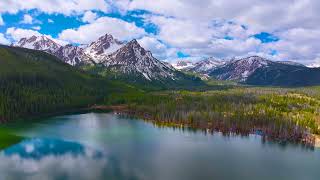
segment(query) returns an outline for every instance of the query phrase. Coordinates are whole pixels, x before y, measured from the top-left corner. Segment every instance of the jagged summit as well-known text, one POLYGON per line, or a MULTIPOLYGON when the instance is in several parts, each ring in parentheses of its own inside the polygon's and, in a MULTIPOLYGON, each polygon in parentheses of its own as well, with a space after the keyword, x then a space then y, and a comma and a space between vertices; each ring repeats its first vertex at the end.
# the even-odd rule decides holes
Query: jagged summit
POLYGON ((22 47, 30 49, 40 50, 45 51, 52 54, 56 51, 61 47, 61 45, 57 43, 50 38, 46 36, 42 35, 43 36, 36 36, 34 35, 28 38, 24 38, 20 39, 17 43, 13 44, 13 46, 22 47))
POLYGON ((190 71, 203 74, 207 74, 208 72, 213 70, 213 69, 222 65, 225 64, 225 61, 219 60, 215 58, 211 57, 203 60, 199 61, 195 63, 194 63, 193 67, 189 68, 186 69, 189 71, 190 71))
POLYGON ((146 50, 134 39, 115 52, 106 57, 102 63, 106 67, 111 70, 119 73, 120 72, 124 74, 135 74, 136 76, 140 76, 145 78, 150 81, 155 79, 159 79, 166 78, 174 79, 174 69, 170 66, 169 66, 153 57, 151 52, 146 50))
POLYGON ((211 71, 210 74, 221 80, 233 80, 243 82, 254 72, 259 68, 268 66, 269 64, 274 62, 258 56, 250 56, 248 57, 239 59, 235 59, 226 63, 223 65, 211 71))
POLYGON ((85 50, 86 53, 98 62, 102 59, 103 59, 103 56, 111 54, 113 52, 114 52, 123 46, 123 42, 120 41, 116 39, 111 35, 109 34, 104 34, 106 35, 102 36, 95 41, 90 44, 85 50))
POLYGON ((134 39, 125 44, 116 39, 111 34, 107 34, 102 36, 87 46, 77 46, 69 44, 69 45, 62 46, 58 44, 54 44, 52 40, 46 40, 50 46, 42 43, 42 38, 36 37, 32 37, 31 40, 23 39, 22 38, 21 43, 17 43, 17 46, 29 48, 31 49, 42 50, 54 55, 63 61, 73 66, 94 65, 94 68, 89 68, 97 70, 93 73, 99 73, 113 78, 114 79, 123 79, 128 82, 135 82, 139 81, 140 84, 148 83, 165 85, 170 84, 172 85, 181 82, 180 84, 187 83, 192 83, 194 82, 199 83, 198 79, 196 80, 178 71, 170 65, 153 57, 152 53, 141 47, 137 40, 134 39), (45 46, 33 45, 40 39, 39 45, 40 44, 45 46), (27 47, 24 42, 24 41, 28 42, 27 47), (48 49, 42 47, 53 47, 48 49))
POLYGON ((54 55, 62 60, 67 63, 74 66, 86 64, 93 64, 93 59, 85 53, 84 49, 80 47, 72 45, 73 44, 68 44, 68 45, 60 47, 54 54, 54 55))

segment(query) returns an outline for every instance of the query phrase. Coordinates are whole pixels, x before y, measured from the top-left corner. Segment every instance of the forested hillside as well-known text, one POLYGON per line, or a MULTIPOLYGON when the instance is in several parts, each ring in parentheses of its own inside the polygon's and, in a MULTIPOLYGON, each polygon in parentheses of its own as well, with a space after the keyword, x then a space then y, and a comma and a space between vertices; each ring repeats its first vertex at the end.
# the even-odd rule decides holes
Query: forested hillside
POLYGON ((81 107, 86 107, 92 104, 98 103, 107 97, 108 93, 113 92, 126 91, 132 88, 120 83, 106 80, 93 75, 89 75, 67 64, 62 62, 55 57, 44 52, 14 47, 0 46, 0 121, 7 121, 13 119, 31 117, 39 114, 48 113, 59 112, 81 107))

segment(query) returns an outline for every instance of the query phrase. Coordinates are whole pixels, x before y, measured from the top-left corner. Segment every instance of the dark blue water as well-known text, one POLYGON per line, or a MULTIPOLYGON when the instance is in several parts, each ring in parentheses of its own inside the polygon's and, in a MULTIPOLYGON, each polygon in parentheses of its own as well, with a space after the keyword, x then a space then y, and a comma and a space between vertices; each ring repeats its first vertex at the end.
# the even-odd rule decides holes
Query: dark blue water
POLYGON ((0 179, 11 180, 68 180, 121 179, 183 180, 194 179, 250 179, 269 180, 273 179, 286 180, 320 180, 320 153, 319 149, 312 150, 293 144, 282 145, 275 143, 262 141, 260 136, 239 137, 241 136, 225 137, 218 133, 212 135, 201 132, 169 128, 159 128, 149 123, 139 120, 121 117, 113 114, 104 114, 88 113, 88 114, 60 116, 39 121, 21 124, 10 124, 8 128, 14 129, 16 133, 29 138, 0 152, 0 179))

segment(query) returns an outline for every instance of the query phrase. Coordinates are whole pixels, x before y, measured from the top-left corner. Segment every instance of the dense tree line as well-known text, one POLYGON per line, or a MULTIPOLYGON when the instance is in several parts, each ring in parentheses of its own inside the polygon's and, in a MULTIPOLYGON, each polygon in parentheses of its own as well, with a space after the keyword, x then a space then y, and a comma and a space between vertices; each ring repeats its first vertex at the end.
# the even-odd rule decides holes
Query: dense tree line
POLYGON ((26 118, 41 114, 58 112, 85 107, 101 102, 110 92, 124 91, 130 89, 125 85, 120 83, 109 81, 99 77, 87 74, 75 68, 60 61, 47 53, 19 48, 0 46, 0 121, 6 121, 21 118, 26 118))
POLYGON ((320 134, 320 124, 319 120, 320 110, 320 101, 316 92, 308 88, 302 89, 266 88, 249 88, 237 87, 232 89, 220 91, 221 90, 201 92, 179 91, 154 93, 143 95, 130 95, 120 98, 113 97, 114 104, 121 103, 129 104, 130 112, 140 117, 151 120, 158 125, 198 128, 208 131, 220 131, 226 134, 238 134, 247 135, 251 133, 258 133, 272 139, 295 141, 303 141, 311 133, 316 134, 320 134), (310 92, 316 93, 310 97, 310 92))

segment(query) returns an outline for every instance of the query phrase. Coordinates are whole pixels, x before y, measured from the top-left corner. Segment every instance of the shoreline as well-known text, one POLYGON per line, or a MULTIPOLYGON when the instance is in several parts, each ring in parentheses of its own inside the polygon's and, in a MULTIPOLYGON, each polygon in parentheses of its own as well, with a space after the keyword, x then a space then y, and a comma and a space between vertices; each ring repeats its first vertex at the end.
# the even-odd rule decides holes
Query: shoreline
MULTIPOLYGON (((118 113, 124 113, 124 114, 137 116, 143 120, 151 122, 156 125, 162 126, 175 127, 180 127, 193 128, 201 130, 201 129, 205 129, 208 131, 218 131, 223 133, 223 131, 219 131, 218 129, 214 129, 206 127, 195 127, 188 125, 190 124, 169 123, 169 124, 165 122, 157 121, 150 119, 147 114, 136 113, 129 110, 128 105, 109 105, 111 106, 103 105, 94 105, 87 109, 91 110, 108 111, 112 111, 118 113)), ((308 135, 300 140, 300 143, 316 148, 320 148, 320 135, 312 134, 308 134, 308 135)), ((259 131, 259 127, 255 130, 253 128, 252 132, 249 132, 249 134, 254 134, 254 131, 259 131)), ((275 140, 282 141, 281 139, 275 138, 275 140)), ((236 133, 237 135, 237 132, 233 132, 236 133)))
MULTIPOLYGON (((128 105, 93 105, 89 107, 74 109, 70 109, 65 111, 43 114, 35 117, 31 117, 27 119, 33 119, 35 120, 43 118, 61 115, 64 115, 76 113, 97 112, 112 112, 129 115, 130 116, 134 116, 138 118, 141 118, 142 120, 150 122, 157 126, 173 127, 182 128, 182 127, 187 128, 192 128, 200 130, 204 130, 208 132, 215 131, 223 133, 228 133, 241 134, 241 132, 237 131, 226 131, 226 129, 221 128, 223 129, 208 127, 207 125, 202 127, 198 127, 188 124, 169 122, 165 122, 153 120, 150 116, 144 113, 138 112, 134 112, 130 110, 128 105)), ((320 148, 320 135, 313 134, 309 134, 304 137, 297 142, 300 143, 316 148, 320 148)), ((258 134, 254 132, 262 131, 260 127, 255 129, 252 129, 252 131, 243 134, 258 134)), ((279 138, 274 138, 273 140, 281 142, 282 140, 279 138)), ((270 138, 272 141, 272 137, 265 136, 261 134, 259 134, 263 137, 270 138)), ((22 119, 18 119, 14 121, 19 121, 22 119)), ((1 123, 0 124, 0 125, 4 123, 6 123, 5 122, 1 123)))

